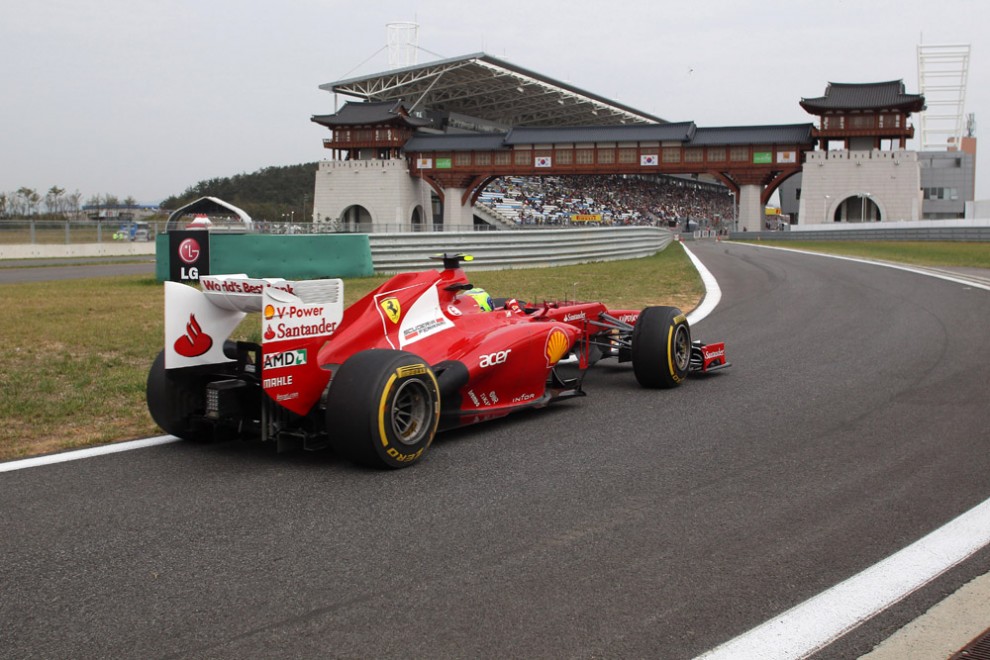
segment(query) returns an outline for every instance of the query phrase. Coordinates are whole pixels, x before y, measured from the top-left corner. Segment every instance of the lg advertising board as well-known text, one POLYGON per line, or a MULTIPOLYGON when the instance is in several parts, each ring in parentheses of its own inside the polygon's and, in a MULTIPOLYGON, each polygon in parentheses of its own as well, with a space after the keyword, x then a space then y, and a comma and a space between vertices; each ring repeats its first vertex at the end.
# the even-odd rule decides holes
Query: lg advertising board
POLYGON ((177 230, 169 233, 170 275, 170 280, 177 282, 198 282, 201 276, 210 274, 209 260, 210 235, 208 230, 200 229, 196 230, 177 230))

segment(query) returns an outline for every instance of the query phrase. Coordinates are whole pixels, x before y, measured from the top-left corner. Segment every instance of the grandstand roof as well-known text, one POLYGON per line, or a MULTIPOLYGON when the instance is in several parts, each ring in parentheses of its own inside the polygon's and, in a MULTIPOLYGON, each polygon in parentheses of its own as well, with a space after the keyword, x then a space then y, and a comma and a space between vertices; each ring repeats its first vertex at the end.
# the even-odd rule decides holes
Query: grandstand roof
POLYGON ((918 112, 925 110, 923 95, 905 93, 905 86, 902 80, 856 84, 850 83, 829 83, 824 96, 813 98, 801 98, 800 105, 808 112, 814 114, 831 110, 880 109, 901 109, 918 112))
POLYGON ((664 124, 665 120, 483 53, 482 52, 319 85, 320 89, 369 101, 402 101, 412 114, 433 110, 458 113, 510 126, 555 126, 645 124, 664 124))

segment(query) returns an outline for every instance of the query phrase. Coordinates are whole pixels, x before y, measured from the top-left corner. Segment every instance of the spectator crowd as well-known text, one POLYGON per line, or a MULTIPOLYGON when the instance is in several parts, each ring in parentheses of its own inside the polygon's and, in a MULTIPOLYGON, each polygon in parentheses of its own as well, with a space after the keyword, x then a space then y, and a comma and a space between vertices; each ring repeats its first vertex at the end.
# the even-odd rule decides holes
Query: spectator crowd
POLYGON ((724 186, 673 176, 574 175, 537 177, 502 177, 489 184, 477 201, 520 225, 652 225, 674 227, 698 227, 704 229, 730 229, 733 218, 733 198, 724 186))

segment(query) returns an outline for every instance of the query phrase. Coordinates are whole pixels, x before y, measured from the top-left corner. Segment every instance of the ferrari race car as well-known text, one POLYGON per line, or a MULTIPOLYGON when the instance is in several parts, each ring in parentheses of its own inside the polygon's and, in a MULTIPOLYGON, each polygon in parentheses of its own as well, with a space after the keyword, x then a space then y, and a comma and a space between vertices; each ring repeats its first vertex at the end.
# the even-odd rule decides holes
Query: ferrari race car
POLYGON ((200 277, 200 289, 174 282, 165 282, 165 347, 153 363, 147 381, 147 404, 154 421, 166 432, 185 439, 254 438, 275 443, 279 450, 300 446, 311 450, 328 446, 356 463, 383 468, 404 468, 423 458, 437 431, 501 417, 518 410, 543 407, 557 400, 583 395, 582 380, 587 369, 605 357, 632 362, 633 375, 644 388, 670 388, 680 385, 689 373, 715 371, 727 367, 724 344, 692 342, 687 317, 674 307, 647 307, 641 311, 609 309, 601 302, 546 302, 531 305, 514 299, 492 299, 472 287, 460 265, 466 255, 442 255, 443 269, 398 274, 344 310, 341 279, 294 281, 226 275, 200 277), (248 312, 261 312, 261 344, 230 340, 230 335, 248 312))

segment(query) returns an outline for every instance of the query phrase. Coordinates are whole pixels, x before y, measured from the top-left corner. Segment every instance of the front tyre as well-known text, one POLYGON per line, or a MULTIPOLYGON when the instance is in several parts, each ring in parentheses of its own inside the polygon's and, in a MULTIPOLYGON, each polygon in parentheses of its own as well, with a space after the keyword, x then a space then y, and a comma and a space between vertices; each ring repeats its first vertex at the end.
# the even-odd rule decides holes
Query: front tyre
POLYGON ((432 442, 437 430, 440 411, 439 389, 435 375, 429 365, 416 355, 403 351, 372 349, 357 353, 343 363, 334 375, 327 397, 326 412, 327 433, 334 450, 355 463, 372 467, 397 469, 409 466, 421 459, 432 442))
POLYGON ((641 386, 649 388, 672 388, 678 386, 687 376, 691 351, 691 340, 690 329, 687 319, 678 308, 658 306, 645 308, 639 316, 633 330, 631 344, 631 355, 635 377, 641 386))

